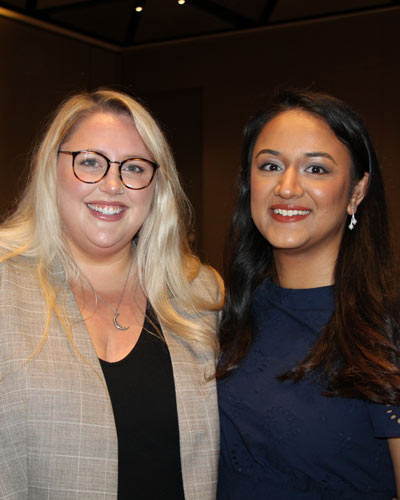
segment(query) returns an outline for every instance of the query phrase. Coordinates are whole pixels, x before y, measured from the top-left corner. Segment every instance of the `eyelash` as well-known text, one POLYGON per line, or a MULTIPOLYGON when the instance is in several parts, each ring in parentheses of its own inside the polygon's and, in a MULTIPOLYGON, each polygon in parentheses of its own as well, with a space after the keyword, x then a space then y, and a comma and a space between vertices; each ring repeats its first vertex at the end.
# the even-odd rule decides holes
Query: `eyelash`
MULTIPOLYGON (((321 165, 315 164, 313 164, 308 166, 305 170, 305 171, 314 175, 323 175, 328 173, 327 169, 321 165), (309 171, 313 169, 319 169, 319 171, 317 172, 309 171)), ((273 162, 267 162, 260 165, 259 169, 263 171, 269 172, 273 172, 281 170, 283 167, 273 162)))
POLYGON ((322 166, 317 164, 315 166, 314 164, 309 166, 305 169, 305 171, 309 171, 311 169, 315 169, 313 168, 319 169, 319 172, 308 172, 317 175, 321 175, 326 174, 328 173, 327 169, 322 166))
POLYGON ((282 168, 277 164, 272 162, 266 162, 259 166, 260 170, 267 171, 277 171, 282 168), (267 167, 276 167, 275 169, 271 170, 272 169, 267 167))

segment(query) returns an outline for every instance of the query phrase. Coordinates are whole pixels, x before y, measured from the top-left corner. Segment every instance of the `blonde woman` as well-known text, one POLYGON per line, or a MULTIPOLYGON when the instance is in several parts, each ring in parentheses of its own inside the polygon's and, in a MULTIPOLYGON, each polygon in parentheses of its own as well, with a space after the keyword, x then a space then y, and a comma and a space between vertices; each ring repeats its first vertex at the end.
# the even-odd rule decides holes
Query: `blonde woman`
POLYGON ((102 90, 72 96, 59 107, 35 155, 31 177, 16 211, 0 228, 1 261, 0 278, 0 497, 15 500, 32 499, 214 499, 218 445, 218 422, 213 374, 217 347, 215 332, 222 291, 219 277, 211 268, 201 265, 189 250, 186 237, 187 201, 181 189, 171 153, 163 135, 153 118, 137 101, 120 92, 102 90))

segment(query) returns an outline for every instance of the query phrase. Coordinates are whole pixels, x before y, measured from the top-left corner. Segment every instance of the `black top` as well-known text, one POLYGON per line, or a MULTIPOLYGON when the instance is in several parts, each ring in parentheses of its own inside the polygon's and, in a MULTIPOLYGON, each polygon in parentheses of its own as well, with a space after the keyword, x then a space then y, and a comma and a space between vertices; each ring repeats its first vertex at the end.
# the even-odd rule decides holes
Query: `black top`
MULTIPOLYGON (((137 343, 129 354, 122 360, 112 363, 100 360, 112 403, 118 437, 118 500, 152 500, 156 499, 171 500, 184 500, 183 484, 181 470, 178 421, 172 365, 167 345, 160 337, 146 315, 143 329, 137 343)), ((115 331, 116 336, 125 334, 115 331)))
POLYGON ((391 500, 396 496, 393 469, 385 436, 400 436, 400 409, 356 399, 322 396, 324 387, 313 377, 306 377, 298 383, 278 381, 276 377, 297 364, 317 341, 334 308, 334 296, 333 287, 294 290, 281 288, 266 280, 255 292, 253 300, 255 339, 241 366, 219 384, 221 435, 221 451, 218 500, 225 500, 287 500, 391 500))

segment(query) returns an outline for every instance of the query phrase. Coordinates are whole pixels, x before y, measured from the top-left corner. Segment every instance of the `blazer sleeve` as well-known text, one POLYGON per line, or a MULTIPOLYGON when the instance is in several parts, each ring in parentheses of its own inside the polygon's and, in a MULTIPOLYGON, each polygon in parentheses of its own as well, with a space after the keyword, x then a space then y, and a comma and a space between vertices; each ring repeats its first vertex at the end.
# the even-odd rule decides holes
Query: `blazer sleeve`
MULTIPOLYGON (((215 379, 213 375, 215 371, 216 353, 210 348, 206 348, 195 341, 188 341, 161 324, 171 357, 175 384, 179 426, 181 458, 183 482, 186 500, 215 500, 216 495, 217 473, 219 450, 219 422, 215 379)), ((216 304, 216 310, 210 310, 202 312, 202 320, 207 322, 211 330, 216 332, 218 315, 217 306, 222 297, 221 281, 218 274, 208 266, 203 266, 191 285, 196 287, 199 295, 211 304, 216 304)), ((189 317, 193 321, 197 321, 193 317, 189 317)))
POLYGON ((3 263, 0 267, 0 498, 10 500, 28 500, 27 469, 27 439, 25 395, 24 386, 24 369, 22 365, 27 353, 24 340, 18 337, 18 313, 11 305, 16 296, 11 273, 7 272, 3 263))
MULTIPOLYGON (((56 316, 52 314, 48 338, 42 343, 47 317, 47 309, 34 264, 30 265, 28 259, 20 258, 0 264, 0 499, 21 500, 36 498, 55 498, 65 500, 71 498, 71 491, 76 498, 88 498, 89 491, 91 500, 117 499, 117 438, 112 407, 96 354, 72 294, 68 289, 60 299, 65 305, 67 314, 71 321, 71 332, 76 348, 70 342, 56 316)), ((66 285, 60 277, 60 289, 66 285)))

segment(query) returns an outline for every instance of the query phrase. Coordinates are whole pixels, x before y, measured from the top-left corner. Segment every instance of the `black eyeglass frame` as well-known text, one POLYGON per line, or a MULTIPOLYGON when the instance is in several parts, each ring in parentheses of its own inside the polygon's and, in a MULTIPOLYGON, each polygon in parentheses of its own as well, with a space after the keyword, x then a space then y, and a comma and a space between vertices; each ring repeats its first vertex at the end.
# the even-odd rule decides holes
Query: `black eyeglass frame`
POLYGON ((133 157, 125 159, 121 162, 115 161, 110 160, 107 156, 97 151, 87 150, 76 151, 72 151, 58 150, 58 153, 66 154, 72 156, 72 164, 73 172, 76 178, 81 182, 89 184, 94 184, 99 182, 106 177, 109 171, 111 164, 119 164, 119 176, 122 183, 126 188, 134 190, 139 190, 147 188, 152 182, 154 178, 156 171, 159 167, 157 163, 147 159, 139 157, 133 157), (98 180, 94 181, 86 181, 81 179, 77 174, 75 170, 75 158, 82 153, 93 153, 98 155, 105 159, 107 163, 107 168, 103 175, 98 180), (130 186, 125 183, 122 177, 121 171, 124 164, 133 160, 138 160, 143 161, 149 164, 153 167, 153 173, 148 183, 144 186, 139 188, 135 188, 130 186))

